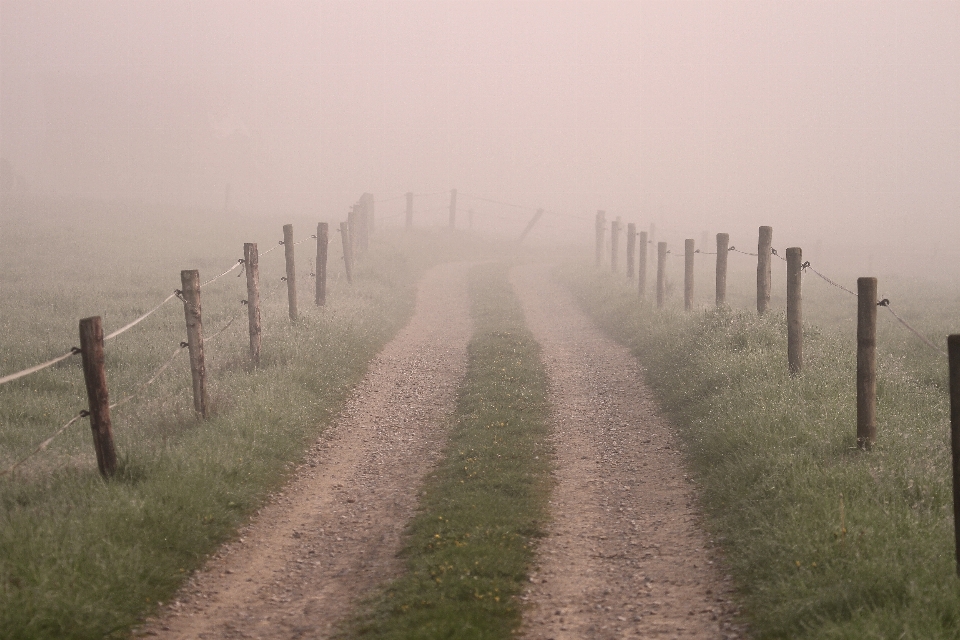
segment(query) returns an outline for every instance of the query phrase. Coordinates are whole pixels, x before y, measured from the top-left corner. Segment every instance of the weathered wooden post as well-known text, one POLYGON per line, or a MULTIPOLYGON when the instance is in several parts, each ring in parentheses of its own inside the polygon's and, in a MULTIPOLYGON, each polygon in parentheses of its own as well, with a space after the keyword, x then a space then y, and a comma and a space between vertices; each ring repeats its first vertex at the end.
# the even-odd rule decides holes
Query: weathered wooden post
POLYGON ((960 577, 960 335, 948 335, 949 385, 950 401, 951 445, 953 481, 953 509, 954 513, 956 568, 960 577))
POLYGON ((694 264, 695 244, 693 239, 685 239, 685 267, 684 290, 684 307, 686 311, 690 311, 693 303, 694 285, 694 264))
POLYGON ((112 476, 116 470, 117 459, 112 434, 112 426, 104 366, 103 335, 101 316, 82 319, 79 323, 79 333, 82 364, 88 399, 90 421, 99 472, 105 477, 112 476))
POLYGON ((181 293, 184 304, 188 348, 193 384, 194 407, 196 412, 203 418, 207 418, 207 396, 201 310, 199 272, 195 270, 182 270, 181 275, 181 293))
POLYGON ((636 235, 636 223, 628 223, 627 228, 627 276, 630 280, 634 277, 635 263, 636 235))
POLYGON ((638 293, 640 299, 645 299, 645 293, 646 276, 647 264, 648 233, 644 231, 639 233, 638 260, 639 265, 638 274, 638 293))
POLYGON ((617 273, 618 252, 619 236, 620 234, 621 220, 619 216, 611 223, 611 267, 613 272, 617 273))
POLYGON ((413 229, 413 199, 414 195, 413 192, 406 192, 406 230, 409 231, 413 229))
POLYGON ((247 293, 247 304, 251 361, 254 366, 259 366, 261 346, 261 324, 258 265, 258 248, 256 243, 244 243, 244 263, 246 275, 247 293))
POLYGON ((858 288, 857 364, 857 441, 859 449, 870 450, 876 438, 876 327, 877 305, 877 279, 873 277, 862 277, 857 280, 858 288))
POLYGON ((727 277, 727 269, 729 246, 729 234, 725 233, 718 233, 716 237, 717 243, 716 272, 716 307, 725 304, 727 277))
POLYGON ((658 242, 658 249, 657 272, 657 307, 662 309, 665 299, 665 287, 667 248, 667 242, 658 242))
POLYGON ((457 191, 456 189, 452 189, 450 194, 449 217, 449 225, 451 229, 455 228, 456 224, 457 191))
POLYGON ((771 272, 772 250, 772 227, 762 225, 759 229, 758 252, 757 281, 757 306, 758 314, 764 314, 769 306, 771 294, 772 277, 771 272))
POLYGON ((293 321, 297 321, 298 315, 295 265, 294 252, 295 248, 294 244, 292 224, 283 225, 284 249, 286 264, 286 280, 288 296, 289 317, 293 321))
POLYGON ((316 278, 316 283, 315 304, 318 306, 324 306, 326 297, 327 266, 328 240, 328 223, 323 222, 318 223, 316 236, 317 240, 317 248, 315 272, 316 278))
POLYGON ((787 271, 787 322, 788 344, 788 365, 790 373, 794 375, 801 373, 803 358, 802 310, 802 249, 797 247, 792 247, 786 249, 787 271))
POLYGON ((350 231, 348 222, 340 222, 340 229, 342 241, 344 267, 346 276, 348 283, 352 283, 352 259, 353 261, 350 235, 350 231))
POLYGON ((350 242, 351 256, 360 255, 359 247, 357 243, 359 222, 359 204, 351 205, 351 207, 347 217, 348 232, 348 238, 350 242))
POLYGON ((605 212, 602 210, 598 210, 596 216, 595 222, 596 238, 596 266, 600 268, 602 261, 605 224, 605 212))

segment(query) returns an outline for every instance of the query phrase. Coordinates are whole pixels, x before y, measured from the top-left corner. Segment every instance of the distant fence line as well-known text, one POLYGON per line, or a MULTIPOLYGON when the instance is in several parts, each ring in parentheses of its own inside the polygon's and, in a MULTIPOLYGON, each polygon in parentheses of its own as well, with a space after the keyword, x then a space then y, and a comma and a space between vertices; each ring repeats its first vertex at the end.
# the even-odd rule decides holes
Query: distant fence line
MULTIPOLYGON (((888 298, 877 299, 877 277, 858 277, 856 293, 814 269, 809 261, 803 261, 801 247, 788 247, 784 258, 772 245, 773 228, 761 225, 758 232, 758 253, 745 252, 729 245, 729 234, 719 232, 716 237, 716 251, 708 253, 695 249, 693 238, 684 241, 684 309, 692 310, 694 266, 694 256, 698 253, 716 256, 716 303, 718 307, 726 304, 727 254, 737 253, 757 258, 757 312, 762 315, 768 311, 771 295, 772 274, 771 263, 774 256, 785 262, 787 269, 786 278, 787 366, 791 375, 800 375, 803 365, 802 299, 801 288, 803 272, 809 271, 829 284, 857 298, 857 349, 856 398, 857 418, 856 439, 859 450, 870 451, 876 439, 876 320, 878 307, 886 308, 900 324, 938 354, 947 356, 950 376, 951 428, 951 443, 953 467, 955 543, 957 572, 960 577, 960 335, 947 336, 948 350, 938 347, 894 311, 888 298)), ((630 223, 626 231, 626 265, 628 278, 638 277, 637 295, 643 300, 646 290, 646 244, 653 244, 645 232, 637 233, 635 224, 630 223), (634 267, 636 236, 640 237, 639 268, 634 267)), ((595 258, 597 267, 602 267, 606 236, 609 229, 610 268, 613 273, 620 273, 619 259, 619 237, 622 231, 620 219, 616 219, 607 224, 605 211, 599 210, 595 218, 595 258)), ((662 309, 665 298, 665 267, 669 252, 666 242, 657 242, 656 307, 662 309)))
MULTIPOLYGON (((261 343, 259 258, 283 246, 285 254, 285 274, 271 293, 278 291, 285 281, 288 294, 288 309, 291 322, 298 319, 294 248, 310 239, 317 240, 316 269, 309 275, 315 278, 315 306, 325 306, 327 283, 328 223, 320 222, 316 233, 294 242, 292 225, 283 225, 283 240, 260 254, 255 243, 244 243, 244 257, 218 275, 201 283, 197 269, 181 271, 181 286, 153 308, 111 333, 104 335, 100 316, 80 319, 80 345, 58 357, 0 378, 0 385, 29 376, 79 354, 82 359, 88 406, 60 427, 26 456, 0 472, 0 477, 11 474, 28 460, 45 449, 69 427, 83 418, 90 417, 99 471, 105 478, 115 474, 117 460, 112 433, 111 410, 138 397, 169 367, 184 350, 189 352, 195 411, 200 418, 207 418, 206 373, 203 347, 223 334, 243 315, 247 315, 250 338, 250 362, 255 366, 259 364, 261 343), (180 342, 171 355, 134 392, 110 404, 104 367, 104 344, 138 325, 175 298, 181 299, 184 309, 187 340, 180 342), (241 309, 213 334, 204 339, 200 297, 200 290, 238 269, 246 276, 247 299, 240 301, 241 309)), ((352 208, 341 228, 343 237, 345 270, 349 279, 355 258, 364 254, 373 223, 373 202, 371 194, 365 194, 352 208)))

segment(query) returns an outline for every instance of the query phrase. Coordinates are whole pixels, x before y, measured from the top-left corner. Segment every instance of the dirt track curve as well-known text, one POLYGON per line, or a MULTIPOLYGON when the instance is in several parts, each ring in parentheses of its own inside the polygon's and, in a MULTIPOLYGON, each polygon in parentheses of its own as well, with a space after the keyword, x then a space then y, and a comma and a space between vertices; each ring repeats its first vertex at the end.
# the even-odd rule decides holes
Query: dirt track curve
MULTIPOLYGON (((557 465, 550 534, 541 542, 529 589, 522 597, 527 606, 522 635, 531 640, 589 638, 740 638, 728 583, 713 561, 706 537, 699 528, 694 487, 686 480, 677 441, 657 410, 637 364, 627 350, 601 334, 541 265, 516 267, 511 277, 534 335, 541 345, 551 384, 557 465)), ((140 628, 137 635, 192 639, 328 637, 358 600, 403 569, 396 556, 403 528, 415 511, 419 482, 437 460, 444 442, 443 421, 453 407, 457 385, 463 377, 471 327, 464 265, 444 265, 429 272, 421 282, 414 318, 374 361, 340 417, 321 438, 294 480, 252 521, 236 543, 227 545, 187 584, 161 617, 140 628)))
POLYGON ((403 568, 396 556, 403 528, 415 511, 417 486, 439 456, 444 440, 444 421, 453 408, 456 390, 465 372, 466 346, 472 330, 465 278, 466 264, 445 265, 428 272, 420 283, 414 317, 371 364, 367 375, 353 392, 342 414, 317 442, 307 462, 281 494, 261 511, 235 544, 227 545, 189 582, 161 617, 140 631, 152 636, 181 639, 290 638, 318 638, 327 636, 358 600, 403 568))

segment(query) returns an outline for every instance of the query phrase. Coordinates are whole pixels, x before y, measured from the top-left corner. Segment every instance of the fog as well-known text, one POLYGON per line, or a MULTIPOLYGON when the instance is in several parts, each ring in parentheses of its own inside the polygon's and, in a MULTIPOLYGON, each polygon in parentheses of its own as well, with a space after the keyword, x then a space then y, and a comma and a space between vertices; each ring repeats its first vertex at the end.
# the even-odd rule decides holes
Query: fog
MULTIPOLYGON (((318 219, 340 220, 362 192, 373 192, 385 219, 403 211, 403 193, 459 192, 548 211, 542 228, 578 226, 590 242, 593 214, 598 208, 676 239, 723 231, 754 241, 758 224, 775 226, 775 243, 865 247, 871 252, 906 246, 904 257, 930 252, 955 256, 960 219, 960 2, 786 2, 594 2, 138 2, 1 0, 0 10, 0 140, 5 195, 81 197, 222 210, 316 213, 318 219)), ((461 207, 522 228, 530 212, 463 197, 461 207)), ((446 224, 445 200, 417 209, 421 224, 446 224)))

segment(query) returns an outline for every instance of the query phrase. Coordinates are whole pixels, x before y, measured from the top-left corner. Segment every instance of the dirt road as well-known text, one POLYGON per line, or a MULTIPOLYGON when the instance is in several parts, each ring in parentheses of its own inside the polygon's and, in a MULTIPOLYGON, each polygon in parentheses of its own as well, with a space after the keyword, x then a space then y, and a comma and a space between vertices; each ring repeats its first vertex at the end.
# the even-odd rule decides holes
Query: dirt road
POLYGON ((538 564, 525 597, 530 606, 524 628, 526 638, 738 638, 741 634, 735 624, 729 586, 712 555, 707 538, 699 527, 696 497, 692 485, 687 481, 677 440, 668 424, 660 417, 650 390, 644 386, 637 362, 627 349, 604 336, 577 306, 568 292, 550 278, 548 266, 534 265, 515 268, 511 280, 523 304, 528 325, 541 346, 550 381, 558 484, 551 503, 554 520, 548 537, 540 543, 538 564))
MULTIPOLYGON (((553 520, 548 538, 542 540, 530 586, 523 598, 529 605, 522 633, 528 638, 740 638, 729 588, 699 527, 694 487, 687 482, 677 442, 669 426, 660 417, 634 357, 598 331, 542 265, 516 267, 512 279, 535 337, 541 343, 551 384, 558 484, 551 503, 553 520)), ((379 354, 338 420, 323 435, 293 482, 255 518, 236 543, 226 546, 186 586, 161 616, 137 632, 164 638, 326 638, 361 599, 403 569, 396 556, 404 526, 415 512, 418 485, 439 456, 444 440, 443 421, 453 407, 457 387, 463 376, 471 327, 464 265, 444 265, 428 273, 420 285, 416 312, 410 324, 379 354)))
POLYGON ((420 283, 415 317, 371 364, 367 376, 354 391, 340 418, 324 433, 294 481, 254 519, 236 544, 227 545, 189 582, 159 620, 153 621, 137 632, 164 638, 325 638, 357 601, 403 568, 396 557, 402 530, 415 511, 417 486, 439 456, 444 440, 444 421, 454 406, 456 390, 465 372, 466 348, 471 332, 464 265, 444 265, 429 272, 420 283))

